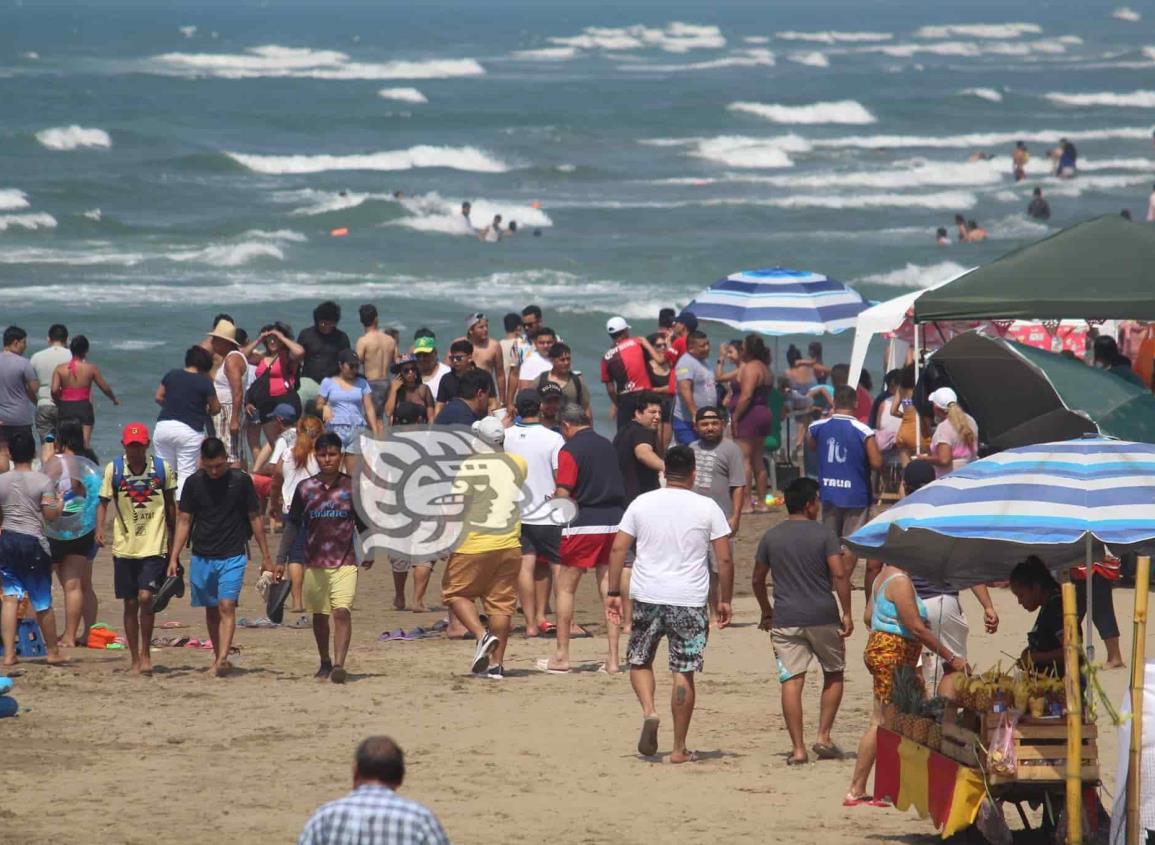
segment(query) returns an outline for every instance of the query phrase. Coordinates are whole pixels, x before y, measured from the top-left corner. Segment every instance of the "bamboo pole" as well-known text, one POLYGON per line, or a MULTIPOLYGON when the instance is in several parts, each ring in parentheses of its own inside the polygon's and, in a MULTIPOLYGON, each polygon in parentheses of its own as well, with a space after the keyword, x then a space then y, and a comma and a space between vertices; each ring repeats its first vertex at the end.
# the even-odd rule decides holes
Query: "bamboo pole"
POLYGON ((1142 721, 1146 675, 1145 644, 1150 568, 1150 557, 1141 555, 1138 559, 1135 579, 1133 641, 1131 685, 1131 717, 1128 771, 1126 787, 1126 845, 1139 845, 1145 835, 1140 824, 1140 810, 1142 721))
POLYGON ((1063 613, 1064 679, 1067 713, 1066 811, 1068 831, 1067 845, 1082 845, 1082 780, 1081 776, 1082 760, 1082 710, 1079 659, 1079 632, 1076 593, 1075 586, 1067 575, 1061 587, 1063 613))

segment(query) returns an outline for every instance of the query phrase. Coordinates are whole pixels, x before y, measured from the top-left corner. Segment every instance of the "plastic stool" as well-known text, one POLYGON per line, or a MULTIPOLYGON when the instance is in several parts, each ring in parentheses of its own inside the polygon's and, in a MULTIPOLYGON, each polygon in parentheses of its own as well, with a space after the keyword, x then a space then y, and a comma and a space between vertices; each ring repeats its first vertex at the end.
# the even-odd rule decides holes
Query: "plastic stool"
POLYGON ((16 700, 7 696, 0 696, 0 718, 8 717, 16 715, 19 710, 16 700))
MULTIPOLYGON (((18 656, 26 658, 46 657, 47 651, 37 621, 33 619, 20 619, 18 625, 16 650, 18 656)), ((0 643, 0 654, 3 654, 3 647, 0 643)))

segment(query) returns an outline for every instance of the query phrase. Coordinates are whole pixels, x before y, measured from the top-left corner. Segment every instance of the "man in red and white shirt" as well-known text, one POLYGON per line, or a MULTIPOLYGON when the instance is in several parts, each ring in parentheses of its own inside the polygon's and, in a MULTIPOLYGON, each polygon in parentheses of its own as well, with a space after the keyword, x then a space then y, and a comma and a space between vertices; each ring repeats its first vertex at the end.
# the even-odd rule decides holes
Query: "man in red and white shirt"
POLYGON ((601 365, 601 377, 616 413, 617 426, 620 430, 633 419, 637 400, 643 393, 652 390, 653 386, 647 366, 647 358, 660 365, 664 359, 644 337, 633 338, 629 333, 630 327, 624 318, 619 316, 607 321, 606 329, 614 343, 604 355, 601 365))

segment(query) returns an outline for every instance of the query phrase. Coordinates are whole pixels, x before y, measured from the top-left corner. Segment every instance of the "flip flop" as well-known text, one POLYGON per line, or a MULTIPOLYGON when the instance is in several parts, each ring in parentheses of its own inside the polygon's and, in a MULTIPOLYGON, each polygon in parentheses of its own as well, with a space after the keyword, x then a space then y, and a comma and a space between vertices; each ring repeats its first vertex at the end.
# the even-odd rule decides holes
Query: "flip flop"
POLYGON ((159 627, 163 629, 176 629, 187 628, 188 626, 181 622, 173 620, 165 622, 161 625, 159 627))
POLYGON ((546 621, 538 625, 538 630, 540 635, 545 635, 556 634, 557 627, 554 623, 546 621))
POLYGON ((200 648, 203 650, 213 650, 214 646, 211 640, 206 640, 201 642, 200 648))
POLYGON ((385 642, 404 639, 405 635, 405 630, 398 629, 390 632, 383 632, 378 639, 379 642, 385 642))
POLYGON ((808 757, 800 760, 793 757, 788 757, 786 762, 787 766, 797 766, 809 764, 810 761, 808 757))
POLYGON ((833 744, 824 744, 816 743, 810 747, 820 760, 843 760, 844 754, 840 748, 833 744))
POLYGON ((202 643, 199 639, 193 638, 187 641, 183 646, 183 647, 191 649, 198 649, 202 647, 202 643))
POLYGON ((449 623, 447 619, 441 619, 432 624, 432 630, 435 632, 441 632, 445 631, 448 627, 449 623))
POLYGON ((647 757, 655 755, 658 749, 658 732, 660 724, 660 718, 656 715, 645 718, 637 747, 638 753, 647 757))
POLYGON ((540 658, 535 661, 535 668, 539 671, 549 674, 562 675, 568 674, 572 671, 568 669, 557 669, 549 667, 549 662, 547 658, 540 658))
POLYGON ((854 796, 847 794, 842 802, 842 806, 847 807, 853 807, 862 805, 876 807, 886 807, 890 806, 889 802, 875 798, 867 793, 861 796, 854 796))

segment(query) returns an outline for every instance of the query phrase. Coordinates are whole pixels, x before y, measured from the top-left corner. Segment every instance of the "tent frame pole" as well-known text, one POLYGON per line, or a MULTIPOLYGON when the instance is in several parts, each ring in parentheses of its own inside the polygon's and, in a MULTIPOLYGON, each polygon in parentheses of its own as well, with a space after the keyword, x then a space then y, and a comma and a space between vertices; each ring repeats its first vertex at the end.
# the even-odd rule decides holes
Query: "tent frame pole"
POLYGON ((1129 755, 1126 788, 1126 845, 1140 845, 1145 836, 1140 824, 1141 758, 1144 700, 1146 677, 1145 643, 1150 577, 1150 556, 1139 556, 1137 562, 1134 596, 1134 615, 1131 684, 1131 717, 1129 755))

